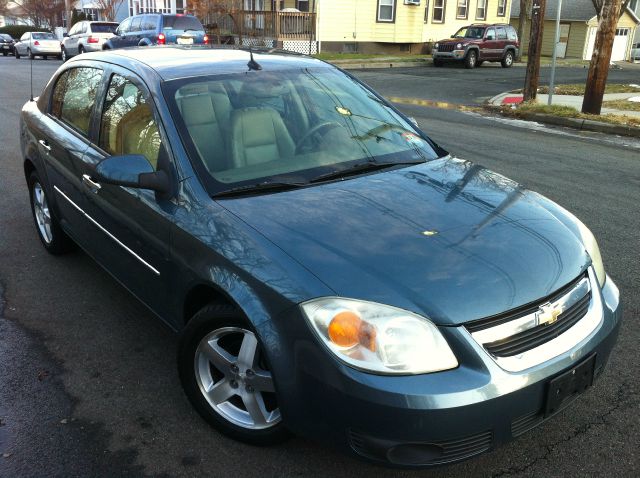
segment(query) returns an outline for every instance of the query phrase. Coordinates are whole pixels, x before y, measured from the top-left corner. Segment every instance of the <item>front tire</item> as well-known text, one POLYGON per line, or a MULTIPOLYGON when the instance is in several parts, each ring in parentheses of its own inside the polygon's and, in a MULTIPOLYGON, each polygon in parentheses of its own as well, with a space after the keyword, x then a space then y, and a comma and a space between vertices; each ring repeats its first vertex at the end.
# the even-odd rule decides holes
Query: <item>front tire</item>
POLYGON ((62 229, 54 216, 46 193, 38 174, 34 170, 29 177, 28 182, 30 194, 32 212, 38 235, 43 245, 48 252, 54 255, 61 255, 74 249, 75 245, 62 229))
POLYGON ((439 59, 433 59, 433 63, 434 67, 439 67, 443 66, 443 61, 439 59))
POLYGON ((465 67, 465 68, 470 69, 471 69, 475 68, 477 61, 477 52, 474 50, 470 50, 467 54, 464 61, 465 67))
POLYGON ((501 66, 504 68, 508 68, 512 66, 513 65, 514 57, 513 51, 509 50, 508 50, 505 55, 501 62, 501 66))
POLYGON ((180 378, 185 392, 194 407, 206 421, 222 433, 236 440, 255 445, 269 445, 279 443, 288 438, 289 433, 283 425, 276 397, 274 382, 259 339, 248 322, 236 307, 212 304, 200 310, 189 322, 181 335, 178 353, 178 366, 180 378))
POLYGON ((68 56, 68 52, 67 54, 66 48, 62 47, 61 54, 60 56, 62 61, 65 62, 69 59, 68 56))
POLYGON ((80 55, 84 53, 85 51, 82 45, 81 44, 78 48, 78 54, 80 55))
POLYGON ((20 55, 18 51, 17 52, 17 48, 14 53, 16 59, 20 59, 20 55))
POLYGON ((30 49, 27 49, 27 53, 28 57, 32 60, 36 57, 35 56, 30 49))

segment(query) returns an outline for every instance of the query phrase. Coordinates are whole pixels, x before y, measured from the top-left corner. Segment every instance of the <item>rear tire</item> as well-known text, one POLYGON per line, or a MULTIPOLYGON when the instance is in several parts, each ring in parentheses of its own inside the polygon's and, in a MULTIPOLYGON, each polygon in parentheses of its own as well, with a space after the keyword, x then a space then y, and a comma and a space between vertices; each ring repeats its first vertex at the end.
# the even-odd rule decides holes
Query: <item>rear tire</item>
POLYGON ((201 309, 188 323, 181 335, 178 351, 178 366, 180 378, 185 392, 194 407, 207 422, 222 433, 236 440, 255 445, 270 445, 280 443, 289 437, 289 433, 282 423, 271 373, 264 356, 262 344, 249 323, 237 308, 229 305, 210 304, 201 309))
POLYGON ((476 63, 476 67, 478 67, 483 66, 481 65, 485 62, 481 60, 482 61, 477 61, 476 63))
POLYGON ((66 48, 62 47, 60 58, 63 62, 66 62, 69 58, 68 59, 68 54, 66 50, 66 48))
POLYGON ((4 57, 8 56, 8 52, 7 51, 3 51, 3 56, 6 56, 4 57))
POLYGON ((32 60, 36 57, 35 56, 30 49, 27 49, 27 53, 28 57, 32 60))
POLYGON ((16 59, 20 59, 20 55, 18 51, 17 52, 17 48, 14 53, 16 59))
POLYGON ((28 179, 28 183, 30 194, 32 212, 38 235, 45 249, 50 253, 54 255, 60 255, 69 252, 75 248, 75 244, 63 231, 53 213, 50 202, 37 172, 33 171, 28 179))
POLYGON ((465 67, 465 68, 470 69, 471 69, 475 68, 477 61, 477 52, 474 50, 470 50, 467 54, 464 61, 465 67))
POLYGON ((505 55, 501 62, 501 66, 504 68, 508 68, 512 66, 513 64, 514 58, 514 54, 512 50, 508 50, 505 54, 505 55))
POLYGON ((42 55, 42 59, 45 60, 49 59, 48 58, 48 56, 46 55, 42 55))
POLYGON ((80 55, 84 53, 85 51, 82 45, 81 44, 78 48, 78 54, 80 55))

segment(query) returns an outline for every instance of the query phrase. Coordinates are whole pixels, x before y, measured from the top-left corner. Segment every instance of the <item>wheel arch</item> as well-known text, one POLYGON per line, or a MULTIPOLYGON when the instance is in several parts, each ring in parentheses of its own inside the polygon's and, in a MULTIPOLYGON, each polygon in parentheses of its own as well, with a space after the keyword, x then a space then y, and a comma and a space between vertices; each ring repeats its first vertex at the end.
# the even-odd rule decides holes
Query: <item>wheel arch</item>
POLYGON ((148 38, 144 38, 140 40, 138 44, 139 47, 145 46, 151 46, 154 44, 148 38))
POLYGON ((182 325, 185 326, 198 311, 207 305, 213 303, 223 305, 233 305, 239 307, 235 302, 227 293, 223 292, 221 288, 210 283, 199 283, 191 287, 184 296, 182 307, 182 325))

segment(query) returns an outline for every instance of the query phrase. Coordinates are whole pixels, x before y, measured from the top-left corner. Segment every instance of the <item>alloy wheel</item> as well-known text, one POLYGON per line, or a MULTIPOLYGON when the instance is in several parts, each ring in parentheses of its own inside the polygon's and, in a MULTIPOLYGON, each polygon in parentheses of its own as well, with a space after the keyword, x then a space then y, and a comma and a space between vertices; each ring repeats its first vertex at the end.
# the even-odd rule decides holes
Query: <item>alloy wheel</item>
POLYGON ((280 411, 276 404, 274 381, 263 360, 258 341, 254 333, 240 327, 225 327, 212 331, 200 341, 195 353, 194 368, 197 383, 201 393, 212 408, 226 420, 245 429, 257 430, 273 427, 281 421, 280 411))
POLYGON ((53 239, 51 224, 51 215, 46 196, 39 182, 33 184, 33 204, 36 221, 40 235, 46 244, 50 244, 53 239))

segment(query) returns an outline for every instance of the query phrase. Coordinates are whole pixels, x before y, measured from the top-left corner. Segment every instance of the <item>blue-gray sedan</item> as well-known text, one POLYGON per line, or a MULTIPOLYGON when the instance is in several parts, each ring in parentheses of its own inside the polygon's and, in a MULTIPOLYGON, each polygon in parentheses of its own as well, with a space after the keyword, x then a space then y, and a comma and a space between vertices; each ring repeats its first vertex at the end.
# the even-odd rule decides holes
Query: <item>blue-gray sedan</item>
POLYGON ((269 444, 285 439, 290 431, 317 439, 380 463, 416 467, 455 462, 486 451, 544 422, 590 386, 603 370, 615 342, 621 315, 618 289, 605 272, 595 237, 581 221, 558 205, 508 179, 471 162, 452 157, 383 98, 345 72, 314 59, 292 55, 158 47, 87 54, 66 63, 54 75, 37 101, 24 104, 20 129, 24 166, 37 232, 46 250, 57 255, 79 245, 180 335, 178 366, 185 392, 201 415, 221 432, 251 444, 269 444))

